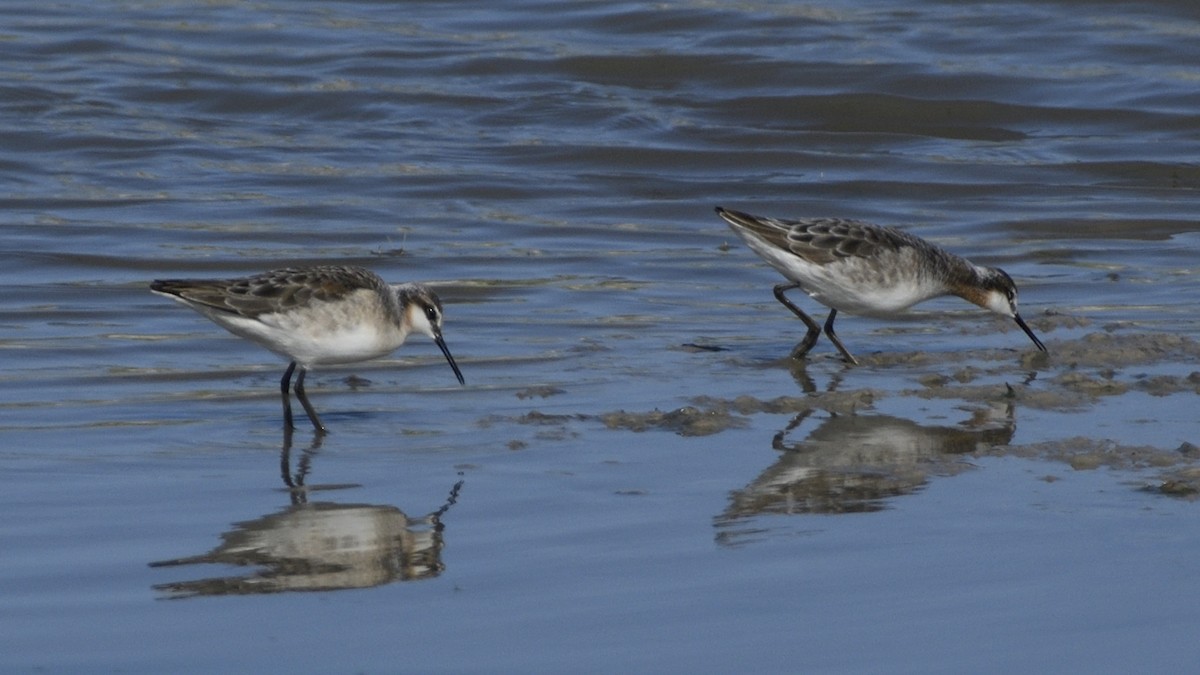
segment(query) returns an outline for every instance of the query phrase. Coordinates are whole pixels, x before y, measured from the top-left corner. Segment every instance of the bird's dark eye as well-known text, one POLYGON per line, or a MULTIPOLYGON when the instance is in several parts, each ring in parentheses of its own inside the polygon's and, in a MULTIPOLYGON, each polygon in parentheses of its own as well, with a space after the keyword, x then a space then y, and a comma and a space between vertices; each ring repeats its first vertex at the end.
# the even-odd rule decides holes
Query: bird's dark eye
POLYGON ((438 310, 431 306, 427 306, 425 309, 426 316, 430 323, 436 325, 438 320, 438 310))

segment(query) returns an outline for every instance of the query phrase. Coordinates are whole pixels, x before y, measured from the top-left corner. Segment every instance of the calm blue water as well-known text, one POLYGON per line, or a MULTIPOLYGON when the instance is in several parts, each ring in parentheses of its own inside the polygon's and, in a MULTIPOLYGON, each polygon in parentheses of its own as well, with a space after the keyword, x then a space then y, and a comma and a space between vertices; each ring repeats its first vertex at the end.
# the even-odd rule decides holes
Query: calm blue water
POLYGON ((0 7, 0 379, 0 669, 7 671, 632 672, 1111 672, 1184 670, 1199 660, 1200 592, 1189 571, 1200 550, 1195 503, 1156 490, 1193 484, 1197 422, 1200 213, 1200 11, 1190 3, 607 3, 261 2, 7 3, 0 7), (469 383, 460 389, 435 346, 419 338, 381 362, 313 372, 308 391, 333 432, 319 443, 303 428, 288 443, 279 431, 278 379, 285 363, 146 290, 151 278, 236 275, 313 261, 368 265, 390 279, 431 281, 446 301, 446 337, 469 383), (802 331, 769 291, 780 280, 712 214, 715 204, 773 216, 845 215, 908 228, 976 261, 1004 266, 1021 286, 1022 312, 1051 350, 1039 360, 1017 328, 954 300, 933 301, 905 321, 838 318, 839 335, 866 365, 847 370, 824 340, 799 368, 784 359, 802 331))

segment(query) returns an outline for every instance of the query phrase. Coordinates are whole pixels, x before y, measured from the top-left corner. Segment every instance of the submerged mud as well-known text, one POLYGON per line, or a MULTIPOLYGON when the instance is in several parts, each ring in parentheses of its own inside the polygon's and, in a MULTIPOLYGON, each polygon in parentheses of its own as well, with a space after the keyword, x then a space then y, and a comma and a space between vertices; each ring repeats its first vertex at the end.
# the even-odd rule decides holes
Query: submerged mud
MULTIPOLYGON (((1100 402, 1136 393, 1157 397, 1200 395, 1200 342, 1181 335, 1105 330, 1055 342, 1051 353, 1028 352, 1017 356, 1010 350, 976 350, 934 355, 917 351, 862 355, 863 366, 833 376, 824 390, 817 389, 804 364, 783 360, 778 365, 791 369, 804 394, 774 396, 697 394, 680 407, 552 414, 532 410, 518 417, 489 417, 481 423, 491 426, 501 421, 539 427, 537 438, 563 438, 573 434, 572 425, 589 422, 610 430, 640 433, 666 431, 686 437, 710 436, 749 426, 757 414, 789 417, 771 444, 781 454, 779 462, 765 470, 757 481, 736 492, 722 522, 731 522, 750 514, 775 510, 831 512, 881 509, 884 499, 920 489, 931 475, 949 475, 970 468, 973 458, 1011 456, 1057 463, 1073 470, 1106 469, 1149 474, 1140 478, 1139 486, 1154 493, 1191 499, 1200 494, 1200 450, 1190 442, 1171 448, 1127 444, 1075 428, 1061 439, 1014 445, 1015 411, 1022 409, 1081 415, 1093 410, 1100 402), (944 420, 900 418, 878 412, 880 404, 897 398, 949 402, 964 413, 962 421, 947 425, 944 420), (887 372, 898 386, 852 388, 856 372, 887 372)), ((716 358, 737 359, 724 348, 700 350, 716 358)), ((1154 423, 1154 409, 1147 409, 1145 422, 1154 423)), ((533 389, 516 394, 524 401, 533 389)))

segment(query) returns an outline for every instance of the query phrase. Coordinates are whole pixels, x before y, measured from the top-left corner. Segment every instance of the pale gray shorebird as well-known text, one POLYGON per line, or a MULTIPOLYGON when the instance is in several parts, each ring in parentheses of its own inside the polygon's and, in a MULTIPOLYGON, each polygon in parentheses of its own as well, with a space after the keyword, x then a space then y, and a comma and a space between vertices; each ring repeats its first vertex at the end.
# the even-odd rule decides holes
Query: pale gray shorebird
POLYGON ((793 358, 802 359, 817 341, 822 327, 784 295, 786 291, 798 288, 831 310, 823 330, 847 362, 859 364, 834 333, 833 324, 838 312, 882 318, 896 316, 921 301, 953 294, 992 312, 1013 319, 1043 353, 1047 349, 1017 312, 1017 288, 1010 276, 1001 269, 977 265, 903 230, 840 218, 817 218, 790 220, 762 217, 716 207, 716 213, 763 259, 793 283, 775 285, 773 295, 807 325, 808 333, 792 352, 793 358))
POLYGON ((300 369, 293 390, 317 432, 327 431, 304 392, 304 378, 312 366, 354 363, 384 356, 401 346, 412 331, 431 337, 444 355, 461 385, 466 383, 442 336, 443 311, 439 298, 429 287, 414 283, 391 285, 369 269, 349 266, 319 266, 280 269, 253 276, 233 279, 174 279, 153 281, 151 291, 185 304, 236 335, 249 339, 291 361, 281 381, 285 428, 293 428, 289 388, 294 371, 300 369))

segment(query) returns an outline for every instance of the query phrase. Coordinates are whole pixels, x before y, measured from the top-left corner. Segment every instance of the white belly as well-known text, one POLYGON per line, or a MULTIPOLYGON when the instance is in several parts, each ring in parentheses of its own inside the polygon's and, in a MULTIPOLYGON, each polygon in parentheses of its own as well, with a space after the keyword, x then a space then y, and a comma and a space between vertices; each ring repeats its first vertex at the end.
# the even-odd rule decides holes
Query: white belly
POLYGON ((919 266, 909 250, 882 260, 847 258, 823 265, 812 262, 752 237, 746 237, 747 243, 774 268, 789 279, 800 284, 802 290, 819 303, 847 314, 885 317, 901 313, 917 303, 946 293, 945 285, 918 272, 919 266))
POLYGON ((403 344, 406 335, 393 325, 366 316, 348 317, 334 305, 326 305, 300 311, 261 315, 255 319, 231 315, 212 316, 214 320, 235 334, 254 341, 272 351, 305 366, 352 363, 380 357, 390 353, 403 344))

